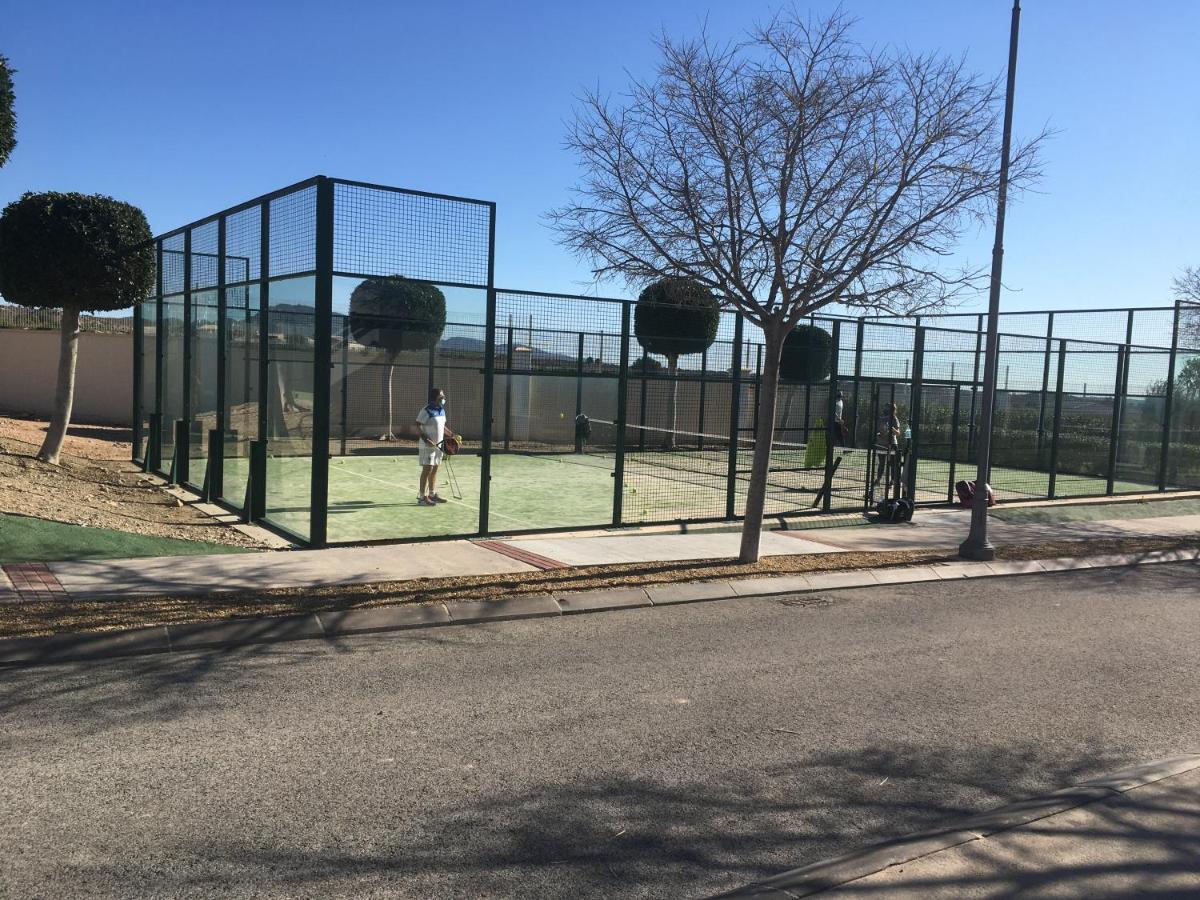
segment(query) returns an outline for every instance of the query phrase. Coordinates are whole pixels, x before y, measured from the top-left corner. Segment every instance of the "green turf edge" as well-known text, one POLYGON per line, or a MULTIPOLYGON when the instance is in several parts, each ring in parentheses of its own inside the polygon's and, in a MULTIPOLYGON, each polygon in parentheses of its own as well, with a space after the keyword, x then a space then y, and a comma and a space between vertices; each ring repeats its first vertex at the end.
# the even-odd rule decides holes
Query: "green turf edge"
POLYGON ((116 530, 75 525, 15 514, 0 513, 0 564, 78 560, 197 555, 254 552, 250 548, 129 533, 116 530))

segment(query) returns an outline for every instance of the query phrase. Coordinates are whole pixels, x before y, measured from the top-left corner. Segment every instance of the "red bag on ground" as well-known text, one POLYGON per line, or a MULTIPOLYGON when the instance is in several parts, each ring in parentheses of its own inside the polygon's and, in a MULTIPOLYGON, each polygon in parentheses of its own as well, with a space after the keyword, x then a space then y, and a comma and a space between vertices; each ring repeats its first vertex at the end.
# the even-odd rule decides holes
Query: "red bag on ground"
MULTIPOLYGON (((956 490, 959 500, 960 506, 964 508, 972 508, 976 492, 977 482, 973 480, 971 481, 962 480, 956 483, 956 490)), ((988 507, 995 506, 995 497, 990 485, 985 485, 988 507)))

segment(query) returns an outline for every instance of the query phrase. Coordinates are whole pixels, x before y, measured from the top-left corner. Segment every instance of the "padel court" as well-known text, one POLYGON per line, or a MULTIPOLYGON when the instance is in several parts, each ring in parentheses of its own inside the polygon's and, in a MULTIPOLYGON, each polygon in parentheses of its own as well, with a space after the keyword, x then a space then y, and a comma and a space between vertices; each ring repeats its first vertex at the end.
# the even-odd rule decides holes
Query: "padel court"
MULTIPOLYGON (((773 434, 765 513, 771 523, 839 514, 856 522, 899 481, 917 505, 953 502, 957 480, 971 480, 982 424, 983 318, 949 313, 919 318, 818 314, 797 325, 816 354, 801 375, 783 375, 771 429, 764 430, 764 341, 758 326, 714 300, 706 335, 676 346, 683 306, 661 309, 652 327, 640 322, 637 299, 500 289, 494 283, 496 209, 492 202, 316 176, 156 237, 157 291, 134 309, 134 461, 304 546, 636 525, 737 521, 745 512, 756 434, 773 434), (436 387, 446 395, 447 423, 465 440, 464 450, 442 469, 438 506, 419 505, 415 418, 436 387), (883 464, 876 446, 890 421, 900 422, 903 478, 878 478, 902 465, 883 464), (379 307, 373 299, 398 289, 416 305, 379 307)), ((1200 380, 1200 349, 1190 345, 1200 310, 1173 308, 1052 311, 1011 316, 1000 334, 990 483, 1001 501, 1141 493, 1200 487, 1200 380)))

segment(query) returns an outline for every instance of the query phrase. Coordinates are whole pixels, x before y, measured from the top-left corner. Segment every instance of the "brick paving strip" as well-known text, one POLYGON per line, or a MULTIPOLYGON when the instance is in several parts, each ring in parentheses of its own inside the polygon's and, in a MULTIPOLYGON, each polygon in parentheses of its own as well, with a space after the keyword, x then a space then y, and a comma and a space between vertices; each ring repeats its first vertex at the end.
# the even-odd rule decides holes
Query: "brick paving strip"
POLYGON ((663 583, 585 591, 532 593, 491 600, 470 600, 319 611, 315 613, 220 620, 118 630, 0 639, 0 666, 45 664, 76 660, 317 639, 336 640, 356 634, 534 618, 766 596, 790 595, 893 584, 1032 574, 1161 563, 1200 563, 1200 549, 1189 548, 1085 557, 997 561, 988 563, 943 562, 904 568, 864 569, 697 582, 663 583))
POLYGON ((550 570, 568 568, 567 564, 551 558, 524 549, 502 541, 490 540, 477 540, 473 542, 476 546, 483 547, 508 557, 528 564, 540 570, 550 570))
POLYGON ((1 566, 19 600, 23 602, 62 599, 66 597, 66 590, 57 578, 45 563, 15 563, 1 566))

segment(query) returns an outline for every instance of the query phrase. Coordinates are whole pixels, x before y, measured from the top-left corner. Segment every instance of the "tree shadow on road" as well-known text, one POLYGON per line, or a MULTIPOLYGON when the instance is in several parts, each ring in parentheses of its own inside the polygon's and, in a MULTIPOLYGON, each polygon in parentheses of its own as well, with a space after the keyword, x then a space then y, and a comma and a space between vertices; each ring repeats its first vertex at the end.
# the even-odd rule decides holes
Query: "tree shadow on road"
POLYGON ((846 747, 759 771, 751 766, 725 771, 719 780, 690 780, 686 772, 666 771, 634 777, 572 772, 566 759, 562 779, 506 794, 503 784, 473 795, 470 804, 414 814, 402 784, 381 782, 379 802, 370 820, 326 819, 314 808, 312 822, 297 824, 291 836, 224 833, 219 841, 190 840, 186 835, 164 834, 153 856, 170 858, 169 868, 141 862, 136 857, 78 867, 70 876, 90 884, 129 882, 169 896, 219 894, 255 886, 269 896, 323 895, 546 898, 707 896, 891 836, 947 824, 964 815, 1081 780, 1129 763, 1118 755, 1091 750, 1056 756, 1041 747, 929 747, 902 745, 846 747))

